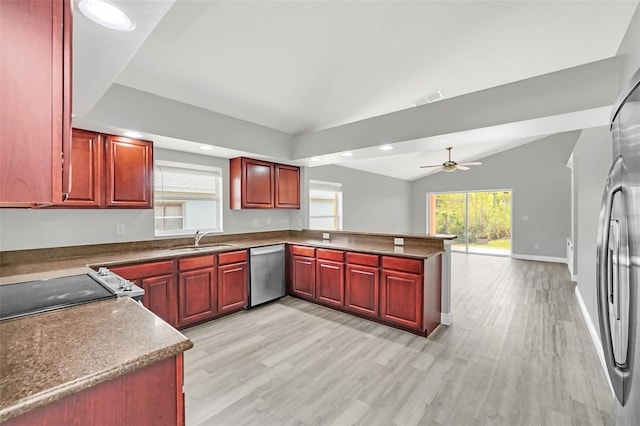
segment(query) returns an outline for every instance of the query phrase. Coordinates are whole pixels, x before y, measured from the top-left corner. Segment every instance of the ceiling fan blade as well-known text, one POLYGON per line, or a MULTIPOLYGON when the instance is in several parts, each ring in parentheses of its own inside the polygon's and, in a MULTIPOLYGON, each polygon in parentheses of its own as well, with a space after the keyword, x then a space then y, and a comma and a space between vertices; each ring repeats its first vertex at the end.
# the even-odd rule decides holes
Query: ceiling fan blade
POLYGON ((430 165, 420 166, 420 168, 429 168, 438 167, 442 167, 442 165, 440 164, 438 165, 430 165))
POLYGON ((466 162, 464 163, 459 163, 459 165, 470 166, 482 165, 482 163, 480 162, 466 162))
POLYGON ((461 170, 469 170, 470 168, 465 166, 461 164, 457 164, 455 167, 456 169, 461 170))

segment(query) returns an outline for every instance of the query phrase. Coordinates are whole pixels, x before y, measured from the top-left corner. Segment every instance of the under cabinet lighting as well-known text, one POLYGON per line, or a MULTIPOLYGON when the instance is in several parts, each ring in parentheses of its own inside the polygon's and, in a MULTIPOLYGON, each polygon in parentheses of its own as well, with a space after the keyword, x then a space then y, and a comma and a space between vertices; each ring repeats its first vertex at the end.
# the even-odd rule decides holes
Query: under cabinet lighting
POLYGON ((312 157, 310 160, 310 161, 315 162, 321 161, 321 158, 319 157, 312 157))
POLYGON ((200 149, 207 151, 212 151, 215 149, 211 146, 207 145, 202 145, 201 144, 200 149))
POLYGON ((123 134, 124 136, 132 138, 142 138, 143 136, 142 134, 137 132, 131 131, 127 131, 123 132, 123 134))
POLYGON ((346 151, 348 152, 344 152, 339 155, 341 155, 345 157, 350 157, 354 155, 352 152, 350 152, 346 151))
POLYGON ((114 5, 101 0, 81 0, 79 4, 79 9, 87 18, 100 25, 110 29, 122 31, 129 31, 133 29, 134 25, 131 19, 120 9, 114 5))
POLYGON ((379 150, 384 151, 393 150, 393 146, 389 145, 384 145, 379 147, 379 150))

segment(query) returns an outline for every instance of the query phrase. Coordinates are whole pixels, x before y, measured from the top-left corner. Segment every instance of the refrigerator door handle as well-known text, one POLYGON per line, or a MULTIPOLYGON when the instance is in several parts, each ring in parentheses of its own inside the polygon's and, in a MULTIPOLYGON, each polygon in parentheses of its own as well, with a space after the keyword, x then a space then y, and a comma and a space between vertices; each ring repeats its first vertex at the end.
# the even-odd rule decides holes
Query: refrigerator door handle
MULTIPOLYGON (((619 304, 619 291, 614 283, 619 280, 614 275, 615 268, 612 269, 615 252, 620 252, 610 245, 615 241, 610 241, 612 232, 612 212, 615 195, 622 190, 622 180, 621 175, 623 162, 621 157, 617 157, 614 162, 608 175, 603 196, 598 233, 597 258, 597 289, 599 316, 598 314, 603 349, 609 374, 617 399, 622 403, 624 399, 624 380, 628 373, 617 368, 613 345, 612 332, 612 319, 610 315, 610 300, 613 305, 614 313, 619 316, 618 308, 619 304)), ((614 233, 614 237, 619 241, 619 236, 614 233)))

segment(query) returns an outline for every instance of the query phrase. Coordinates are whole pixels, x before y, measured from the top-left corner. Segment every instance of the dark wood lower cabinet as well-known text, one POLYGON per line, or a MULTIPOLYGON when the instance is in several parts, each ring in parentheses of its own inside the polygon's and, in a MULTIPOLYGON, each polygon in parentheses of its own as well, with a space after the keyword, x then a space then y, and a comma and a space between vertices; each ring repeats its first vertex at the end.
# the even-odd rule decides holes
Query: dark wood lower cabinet
POLYGON ((248 304, 248 264, 245 262, 218 266, 218 313, 225 313, 242 309, 248 304))
POLYGON ((177 298, 177 289, 175 277, 175 264, 173 260, 167 261, 155 262, 117 267, 111 268, 112 272, 131 281, 145 290, 145 294, 142 298, 142 304, 165 321, 174 327, 178 327, 177 298))
POLYGON ((381 298, 380 317, 383 321, 418 330, 421 330, 423 317, 423 289, 422 276, 417 274, 382 269, 381 274, 381 298))
POLYGON ((145 293, 142 299, 142 304, 168 323, 175 327, 178 323, 177 319, 176 298, 176 286, 174 274, 144 278, 140 280, 139 286, 143 288, 145 293))
POLYGON ((346 264, 345 297, 345 305, 346 309, 359 314, 377 318, 379 313, 379 268, 370 266, 346 264))
POLYGON ((12 419, 2 424, 7 426, 56 425, 135 425, 139 426, 166 425, 184 425, 183 362, 183 354, 175 356, 71 395, 12 419))
POLYGON ((217 302, 216 287, 216 276, 214 267, 210 267, 184 272, 180 272, 178 276, 178 326, 183 327, 187 325, 203 321, 215 317, 217 313, 216 300, 217 302))
POLYGON ((316 260, 313 258, 293 255, 291 262, 291 292, 297 296, 308 299, 315 299, 315 280, 316 260))
POLYGON ((317 301, 328 305, 342 307, 344 306, 344 263, 318 259, 316 262, 316 287, 315 296, 317 301))

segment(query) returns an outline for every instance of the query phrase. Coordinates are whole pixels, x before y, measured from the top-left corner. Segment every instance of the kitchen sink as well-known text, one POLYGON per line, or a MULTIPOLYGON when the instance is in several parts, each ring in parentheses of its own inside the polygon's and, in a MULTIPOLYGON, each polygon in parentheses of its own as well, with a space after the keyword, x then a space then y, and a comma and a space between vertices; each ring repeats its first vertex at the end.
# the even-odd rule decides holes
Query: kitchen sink
POLYGON ((191 245, 179 246, 171 248, 170 250, 179 250, 196 251, 205 250, 222 249, 232 247, 234 246, 230 244, 213 244, 201 244, 197 246, 195 245, 191 245))

